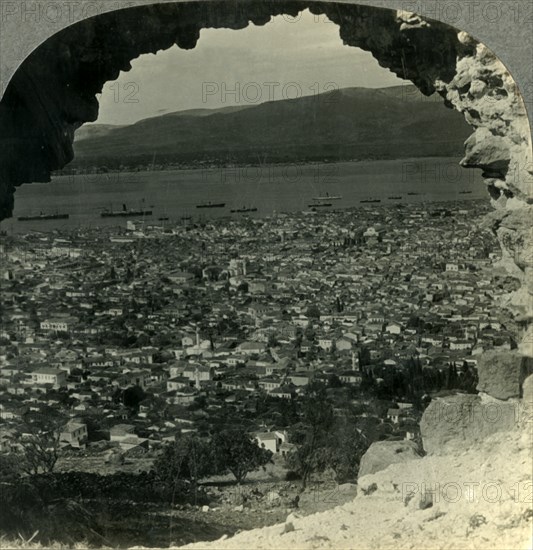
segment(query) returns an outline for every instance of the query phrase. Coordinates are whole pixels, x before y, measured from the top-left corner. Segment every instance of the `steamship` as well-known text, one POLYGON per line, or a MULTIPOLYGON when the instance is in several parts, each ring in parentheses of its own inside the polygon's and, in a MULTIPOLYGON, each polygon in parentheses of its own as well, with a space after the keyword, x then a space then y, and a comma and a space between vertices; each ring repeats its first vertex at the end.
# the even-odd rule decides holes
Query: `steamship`
POLYGON ((41 212, 41 213, 37 215, 21 216, 17 217, 18 221, 50 220, 69 219, 69 213, 62 213, 46 214, 41 212))
POLYGON ((122 210, 105 209, 100 213, 101 217, 129 217, 148 216, 152 215, 152 210, 149 210, 142 207, 138 209, 128 209, 124 203, 122 210))

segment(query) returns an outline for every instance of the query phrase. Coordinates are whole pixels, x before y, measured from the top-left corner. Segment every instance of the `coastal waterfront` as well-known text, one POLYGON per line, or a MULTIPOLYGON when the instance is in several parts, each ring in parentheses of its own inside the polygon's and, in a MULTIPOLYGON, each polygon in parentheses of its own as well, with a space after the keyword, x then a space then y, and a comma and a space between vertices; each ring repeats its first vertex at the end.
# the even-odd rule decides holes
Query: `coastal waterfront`
POLYGON ((401 203, 422 203, 435 200, 454 202, 468 198, 484 198, 485 188, 479 171, 461 169, 456 158, 424 158, 420 159, 325 164, 241 166, 169 171, 119 172, 57 176, 48 184, 35 183, 17 188, 14 217, 1 223, 0 228, 10 233, 23 233, 29 230, 47 231, 80 227, 125 226, 126 220, 118 218, 102 218, 100 214, 106 210, 119 210, 125 203, 129 209, 148 208, 154 212, 146 221, 155 222, 161 217, 168 217, 170 221, 177 221, 183 216, 205 219, 232 215, 230 210, 254 207, 257 211, 246 214, 258 218, 274 213, 308 210, 313 198, 327 193, 343 197, 326 208, 339 209, 357 207, 367 199, 379 199, 383 205, 401 203), (19 222, 16 217, 57 212, 69 214, 69 219, 19 222), (207 201, 227 203, 220 209, 197 209, 196 205, 207 201))

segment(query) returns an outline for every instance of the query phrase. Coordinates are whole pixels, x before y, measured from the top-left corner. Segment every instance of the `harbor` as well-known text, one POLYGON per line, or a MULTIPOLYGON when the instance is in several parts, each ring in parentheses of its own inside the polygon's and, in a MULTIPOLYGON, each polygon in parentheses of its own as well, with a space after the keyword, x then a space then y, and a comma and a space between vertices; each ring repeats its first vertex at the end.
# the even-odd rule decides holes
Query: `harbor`
POLYGON ((462 171, 454 186, 443 186, 441 175, 458 159, 438 158, 409 160, 409 172, 416 174, 408 177, 404 174, 406 164, 403 160, 328 164, 328 183, 317 184, 324 166, 317 164, 298 165, 295 170, 297 176, 290 182, 287 178, 287 168, 282 165, 269 165, 262 167, 260 179, 221 185, 226 169, 214 167, 203 170, 173 170, 89 175, 55 176, 50 184, 23 185, 17 191, 15 217, 2 222, 0 228, 8 232, 49 231, 56 228, 103 227, 124 224, 125 220, 139 218, 161 223, 176 221, 193 222, 201 217, 205 220, 233 215, 244 214, 255 218, 308 210, 329 211, 335 205, 336 210, 391 204, 422 203, 434 200, 457 201, 461 191, 472 191, 463 195, 469 199, 482 198, 484 191, 481 175, 475 171, 462 171), (40 218, 40 213, 55 214, 53 218, 40 218), (316 201, 328 194, 331 200, 316 201), (436 175, 428 180, 430 169, 436 175))

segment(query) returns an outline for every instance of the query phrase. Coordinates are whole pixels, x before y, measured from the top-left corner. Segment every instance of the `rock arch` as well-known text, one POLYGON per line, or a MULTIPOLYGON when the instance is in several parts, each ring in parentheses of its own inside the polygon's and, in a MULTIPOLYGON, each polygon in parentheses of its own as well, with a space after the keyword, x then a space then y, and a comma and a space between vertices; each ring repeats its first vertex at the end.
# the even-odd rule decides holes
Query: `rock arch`
POLYGON ((439 92, 447 105, 461 111, 475 131, 467 141, 463 167, 482 169, 496 211, 488 221, 502 244, 505 267, 523 283, 521 289, 506 301, 528 324, 533 316, 532 246, 533 170, 530 127, 524 103, 514 80, 493 52, 469 35, 445 24, 404 11, 378 8, 355 4, 308 0, 266 2, 206 0, 201 2, 159 3, 108 12, 76 23, 55 34, 30 54, 12 78, 0 103, 0 219, 11 216, 15 188, 23 183, 49 181, 51 172, 64 166, 73 158, 72 144, 75 130, 84 123, 96 120, 98 113, 96 95, 107 81, 116 79, 121 71, 129 70, 131 60, 142 54, 169 48, 175 44, 185 49, 195 48, 202 28, 245 28, 250 22, 263 26, 275 15, 285 14, 293 17, 307 7, 313 14, 324 14, 335 23, 345 44, 359 47, 372 53, 382 66, 411 81, 425 94, 439 92))

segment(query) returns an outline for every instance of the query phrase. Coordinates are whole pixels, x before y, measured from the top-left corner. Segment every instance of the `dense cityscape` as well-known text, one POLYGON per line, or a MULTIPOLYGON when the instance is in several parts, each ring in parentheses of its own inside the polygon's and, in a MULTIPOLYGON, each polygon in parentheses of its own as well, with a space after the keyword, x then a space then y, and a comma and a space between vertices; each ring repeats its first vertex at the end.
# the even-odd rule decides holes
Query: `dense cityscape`
POLYGON ((0 2, 0 74, 0 414, 0 550, 280 550, 531 549, 533 523, 533 217, 531 101, 522 54, 532 42, 517 2, 477 2, 474 11, 433 10, 426 1, 376 7, 347 2, 235 2, 174 0, 95 2, 80 0, 75 11, 61 1, 0 2))
MULTIPOLYGON (((514 349, 514 322, 495 306, 497 296, 512 290, 512 280, 492 269, 500 253, 493 236, 472 220, 486 215, 486 207, 473 200, 455 203, 404 204, 324 212, 281 214, 262 219, 246 217, 158 223, 128 221, 124 227, 30 233, 16 236, 2 235, 0 446, 3 455, 19 456, 28 473, 57 472, 128 473, 135 475, 155 469, 178 441, 205 441, 218 435, 230 439, 240 430, 268 455, 238 474, 231 470, 237 480, 269 461, 290 479, 307 481, 330 470, 338 483, 356 480, 360 457, 373 441, 393 438, 418 443, 420 415, 434 395, 451 390, 476 391, 476 355, 490 349, 514 349), (309 447, 309 426, 316 428, 322 422, 331 428, 340 421, 339 439, 355 447, 334 444, 336 451, 317 461, 318 439, 309 447), (308 420, 309 405, 330 410, 332 419, 308 420), (38 444, 42 454, 28 452, 38 444)), ((206 469, 205 474, 227 473, 228 463, 223 471, 206 469)), ((324 439, 323 448, 331 448, 332 440, 324 439)))

